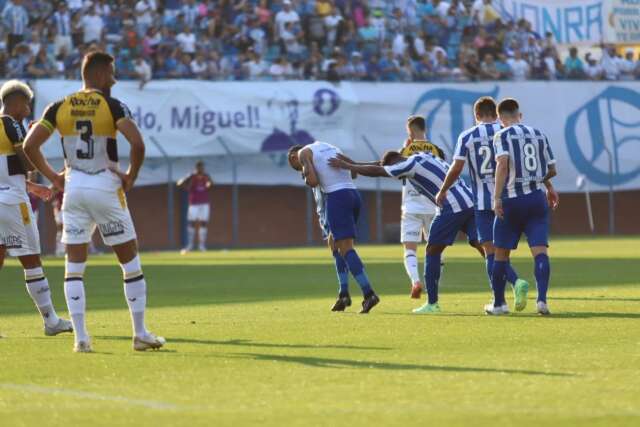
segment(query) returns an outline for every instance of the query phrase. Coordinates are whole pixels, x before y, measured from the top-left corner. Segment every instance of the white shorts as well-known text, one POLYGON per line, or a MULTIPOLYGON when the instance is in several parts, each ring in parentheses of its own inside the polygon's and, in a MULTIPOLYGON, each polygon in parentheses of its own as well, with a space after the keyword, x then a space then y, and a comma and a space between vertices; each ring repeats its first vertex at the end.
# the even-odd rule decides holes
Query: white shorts
POLYGON ((423 238, 427 240, 430 225, 435 215, 433 214, 419 214, 403 213, 401 220, 401 243, 421 243, 423 238))
POLYGON ((25 202, 20 204, 10 205, 0 203, 0 245, 5 246, 9 255, 15 257, 40 254, 40 242, 36 219, 29 203, 25 202))
POLYGON ((61 242, 67 244, 84 244, 89 243, 97 225, 105 245, 112 246, 120 244, 136 239, 136 234, 123 190, 107 191, 85 188, 65 192, 62 209, 63 221, 63 232, 61 242))
POLYGON ((189 205, 188 209, 187 220, 191 222, 197 221, 206 223, 209 222, 210 214, 210 208, 209 204, 195 204, 193 205, 189 205))

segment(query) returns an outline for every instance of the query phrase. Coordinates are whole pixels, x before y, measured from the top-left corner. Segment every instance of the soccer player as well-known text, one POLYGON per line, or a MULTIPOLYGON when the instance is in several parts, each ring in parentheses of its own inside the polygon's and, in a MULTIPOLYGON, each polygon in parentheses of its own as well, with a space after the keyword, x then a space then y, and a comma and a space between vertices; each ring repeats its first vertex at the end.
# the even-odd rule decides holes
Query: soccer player
MULTIPOLYGON (((490 284, 495 256, 495 249, 493 243, 493 227, 495 216, 491 203, 493 199, 495 164, 493 141, 494 135, 502 128, 497 119, 496 104, 494 98, 486 96, 478 99, 474 105, 474 113, 476 121, 476 125, 466 130, 460 134, 454 152, 454 160, 439 192, 436 196, 436 203, 442 204, 446 198, 448 190, 460 177, 466 162, 468 162, 475 207, 475 219, 479 241, 483 247, 486 257, 486 268, 490 284)), ((526 304, 526 296, 529 284, 518 277, 512 266, 507 264, 507 280, 514 286, 515 306, 517 311, 521 311, 526 304)), ((502 310, 509 311, 506 303, 502 310)))
POLYGON ((83 279, 88 253, 88 244, 97 224, 104 242, 113 248, 123 271, 124 281, 124 292, 131 316, 133 329, 133 349, 137 351, 161 348, 165 342, 164 338, 155 336, 146 329, 144 320, 146 304, 146 285, 138 252, 136 235, 127 204, 125 193, 133 187, 144 159, 145 146, 141 135, 126 105, 109 95, 114 79, 114 58, 104 52, 94 51, 84 56, 81 67, 83 89, 49 105, 38 123, 31 128, 24 145, 25 152, 37 169, 50 180, 56 189, 65 192, 62 209, 64 227, 62 241, 66 244, 65 279, 65 295, 75 332, 74 352, 92 352, 91 341, 85 325, 85 295, 83 279), (65 157, 65 172, 57 174, 41 153, 41 147, 57 128, 62 138, 65 157), (125 173, 119 171, 116 135, 118 130, 131 145, 129 170, 125 173))
POLYGON ((17 257, 23 266, 27 291, 34 302, 43 319, 45 335, 51 336, 66 332, 72 332, 72 325, 70 321, 58 317, 52 302, 50 288, 41 263, 39 236, 37 225, 27 192, 45 200, 51 197, 51 191, 45 187, 26 180, 26 169, 30 166, 24 157, 22 147, 25 131, 21 123, 30 113, 30 106, 33 96, 31 89, 25 84, 16 80, 10 80, 0 87, 0 98, 2 105, 0 112, 0 268, 2 267, 6 253, 17 257))
POLYGON ((195 166, 195 172, 177 182, 178 187, 187 187, 189 196, 188 218, 188 240, 187 247, 180 252, 185 254, 193 249, 195 237, 197 232, 199 247, 199 251, 206 251, 207 227, 210 216, 210 199, 209 190, 213 186, 213 182, 210 177, 205 171, 204 162, 198 161, 195 166))
MULTIPOLYGON (((472 192, 462 180, 458 180, 451 188, 441 207, 439 207, 430 227, 426 252, 425 275, 425 280, 427 295, 427 302, 422 306, 412 311, 417 314, 426 314, 442 312, 438 302, 438 286, 441 270, 441 256, 446 247, 452 245, 459 231, 465 232, 470 245, 477 249, 480 254, 484 256, 483 250, 477 239, 476 229, 474 217, 473 198, 472 192)), ((359 174, 372 177, 389 177, 408 180, 419 192, 435 203, 435 197, 445 178, 449 165, 445 162, 429 153, 418 153, 407 158, 394 151, 390 151, 385 153, 379 165, 362 164, 356 163, 343 156, 338 156, 331 159, 329 164, 334 167, 350 170, 359 174)))
MULTIPOLYGON (((328 160, 342 153, 337 147, 327 143, 317 141, 308 145, 293 145, 288 152, 288 160, 291 167, 297 171, 301 171, 307 184, 312 187, 320 186, 321 191, 326 195, 326 212, 329 229, 333 238, 335 247, 345 262, 348 269, 359 285, 364 296, 360 313, 366 314, 381 301, 372 288, 362 262, 354 247, 354 242, 356 235, 356 226, 361 206, 361 200, 350 173, 330 167, 328 160)), ((351 305, 350 293, 342 287, 332 311, 343 311, 346 307, 351 305)))
MULTIPOLYGON (((404 247, 404 267, 412 283, 411 298, 419 299, 423 288, 423 284, 418 271, 418 262, 417 249, 423 238, 428 239, 428 230, 436 212, 436 205, 423 195, 407 180, 403 180, 402 199, 401 234, 401 242, 404 247)), ((434 144, 428 141, 426 137, 426 126, 425 119, 420 116, 410 116, 407 120, 406 129, 408 137, 401 151, 402 156, 408 157, 419 152, 428 152, 444 160, 444 152, 434 144)))
MULTIPOLYGON (((547 292, 550 275, 550 265, 547 253, 549 226, 549 205, 553 210, 558 206, 559 198, 549 179, 556 175, 555 160, 547 138, 540 130, 522 124, 518 101, 511 98, 506 98, 500 102, 497 108, 498 116, 504 128, 495 134, 494 143, 496 162, 495 187, 493 195, 493 203, 496 216, 494 230, 495 259, 492 274, 492 284, 494 295, 494 302, 485 306, 485 313, 493 315, 507 314, 504 308, 504 294, 510 251, 517 248, 522 232, 526 235, 534 261, 534 269, 538 293, 537 302, 537 312, 542 315, 550 315, 547 303, 547 292), (546 199, 542 189, 542 184, 547 188, 546 199)), ((523 310, 526 305, 526 293, 523 298, 523 310)))

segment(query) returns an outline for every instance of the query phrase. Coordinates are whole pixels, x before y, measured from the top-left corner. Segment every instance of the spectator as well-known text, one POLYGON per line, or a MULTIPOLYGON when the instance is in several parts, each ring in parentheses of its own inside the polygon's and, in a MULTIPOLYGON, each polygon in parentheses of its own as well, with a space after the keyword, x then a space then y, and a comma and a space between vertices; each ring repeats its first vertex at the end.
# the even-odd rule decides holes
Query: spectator
POLYGON ((285 30, 285 25, 288 23, 292 23, 297 24, 300 22, 300 18, 297 12, 291 8, 291 0, 283 0, 283 9, 276 14, 275 19, 275 23, 278 36, 285 30))
POLYGON ((351 56, 351 61, 348 65, 348 73, 351 80, 357 81, 361 81, 366 79, 367 75, 367 70, 366 66, 362 60, 362 55, 358 52, 353 52, 351 56))
POLYGON ((276 59, 269 69, 269 75, 273 78, 277 80, 284 80, 288 76, 293 75, 293 70, 291 66, 288 62, 285 56, 282 56, 276 59))
POLYGON ((72 34, 71 19, 71 15, 68 10, 67 5, 64 1, 60 1, 56 11, 52 17, 52 23, 54 28, 55 28, 54 55, 59 55, 62 49, 63 50, 68 53, 72 50, 73 46, 71 34, 72 34))
POLYGON ((601 47, 602 51, 602 55, 600 63, 606 80, 617 80, 620 74, 616 58, 615 47, 602 44, 601 47))
POLYGON ((634 71, 634 75, 637 80, 640 80, 640 52, 638 55, 638 59, 637 59, 634 71))
POLYGON ((336 7, 333 6, 329 0, 316 0, 316 14, 322 18, 329 16, 334 8, 336 7))
POLYGON ((498 80, 503 78, 502 73, 498 69, 493 54, 486 54, 481 64, 481 68, 480 77, 487 80, 498 80))
POLYGON ((203 54, 198 52, 193 59, 190 64, 190 69, 192 76, 198 79, 203 79, 207 78, 208 74, 208 65, 203 54))
POLYGON ((338 8, 333 6, 330 12, 324 19, 324 25, 326 30, 327 40, 326 40, 328 48, 332 48, 335 46, 338 39, 338 33, 343 20, 343 18, 338 8))
POLYGON ((196 37, 192 30, 190 26, 186 26, 183 32, 176 36, 176 40, 182 51, 183 52, 189 55, 194 55, 196 50, 196 37))
POLYGON ((90 7, 86 14, 80 19, 80 23, 82 28, 83 38, 82 40, 84 44, 89 44, 94 42, 98 42, 102 39, 102 35, 104 27, 103 19, 96 13, 95 7, 90 7))
POLYGON ((13 52, 15 47, 24 40, 28 29, 29 17, 26 9, 22 4, 24 0, 11 0, 13 1, 7 4, 2 12, 2 20, 7 29, 7 36, 6 47, 8 52, 13 52))
POLYGON ((592 80, 601 80, 603 77, 603 71, 602 67, 596 60, 591 57, 590 53, 587 53, 585 56, 586 65, 584 66, 584 70, 587 77, 592 80))
POLYGON ((258 79, 264 76, 267 71, 267 67, 265 63, 257 52, 253 50, 250 50, 247 57, 247 60, 244 65, 246 69, 245 73, 249 79, 254 80, 258 79))
POLYGON ((50 60, 44 47, 42 47, 37 53, 36 55, 30 55, 30 60, 26 66, 27 76, 31 78, 48 78, 53 77, 56 73, 56 67, 54 62, 50 60))
POLYGON ((569 57, 566 58, 564 65, 565 77, 569 79, 581 79, 585 78, 584 65, 582 61, 578 56, 578 49, 575 47, 571 47, 569 50, 569 57))
POLYGON ((186 2, 183 6, 178 16, 182 15, 183 19, 183 25, 190 28, 195 28, 196 26, 198 17, 200 12, 199 11, 198 6, 194 0, 186 0, 186 2))
POLYGON ((636 65, 633 59, 633 50, 628 50, 625 54, 625 58, 620 58, 617 65, 620 73, 620 80, 633 80, 634 78, 635 67, 636 65))
POLYGON ((135 5, 136 29, 139 36, 142 37, 145 35, 153 23, 154 18, 154 14, 157 8, 155 0, 139 0, 135 5))
POLYGON ((465 77, 472 81, 476 81, 480 78, 481 74, 481 65, 477 55, 475 52, 472 52, 466 59, 461 68, 465 77))
POLYGON ((136 76, 139 80, 139 89, 142 90, 147 83, 151 80, 152 76, 152 71, 151 66, 147 63, 143 57, 139 57, 135 59, 134 67, 134 71, 136 76))
POLYGON ((522 81, 526 79, 529 75, 530 71, 530 66, 522 57, 520 50, 514 50, 514 57, 507 60, 507 64, 508 64, 511 72, 511 76, 512 80, 518 81, 522 81))

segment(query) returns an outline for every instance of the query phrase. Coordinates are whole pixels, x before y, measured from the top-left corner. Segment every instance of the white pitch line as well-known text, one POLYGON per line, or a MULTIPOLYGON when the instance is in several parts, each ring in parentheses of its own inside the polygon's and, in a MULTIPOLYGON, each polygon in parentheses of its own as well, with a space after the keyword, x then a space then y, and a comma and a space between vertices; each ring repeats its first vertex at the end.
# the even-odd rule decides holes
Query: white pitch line
POLYGON ((178 405, 170 403, 150 400, 134 399, 118 396, 114 396, 63 388, 46 387, 30 384, 22 384, 0 383, 0 389, 1 389, 62 396, 73 397, 84 399, 118 403, 133 406, 138 406, 158 410, 176 410, 181 408, 178 405))

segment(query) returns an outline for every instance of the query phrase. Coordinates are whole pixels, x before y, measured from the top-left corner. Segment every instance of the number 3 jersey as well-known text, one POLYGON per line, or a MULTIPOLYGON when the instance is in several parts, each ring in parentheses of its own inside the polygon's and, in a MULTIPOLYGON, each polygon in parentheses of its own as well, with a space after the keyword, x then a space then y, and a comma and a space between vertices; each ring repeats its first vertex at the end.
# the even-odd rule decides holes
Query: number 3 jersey
POLYGON ((507 180, 502 198, 514 198, 528 194, 541 189, 543 178, 547 175, 550 165, 555 163, 555 159, 547 138, 540 130, 520 124, 515 124, 499 131, 494 138, 495 159, 504 156, 509 156, 507 180))
POLYGON ((24 129, 20 123, 9 116, 4 115, 0 117, 0 203, 13 205, 29 201, 26 190, 25 172, 22 163, 16 154, 14 146, 22 143, 25 135, 24 129))
POLYGON ((115 190, 121 186, 120 178, 108 169, 117 166, 118 158, 116 137, 118 121, 127 118, 131 118, 130 112, 126 106, 116 99, 105 95, 99 90, 90 89, 77 92, 47 106, 40 123, 53 132, 57 129, 61 137, 66 168, 65 189, 84 188, 90 188, 104 190, 115 190))
POLYGON ((493 142, 495 134, 501 130, 501 125, 498 123, 481 123, 461 133, 458 139, 454 152, 454 160, 461 160, 467 162, 469 169, 476 210, 492 210, 492 198, 495 185, 495 168, 496 164, 495 159, 493 142))

